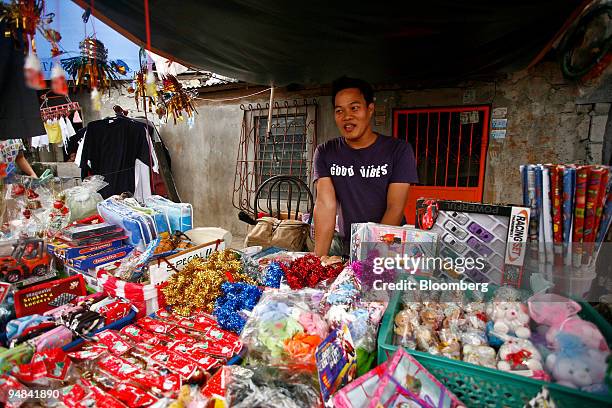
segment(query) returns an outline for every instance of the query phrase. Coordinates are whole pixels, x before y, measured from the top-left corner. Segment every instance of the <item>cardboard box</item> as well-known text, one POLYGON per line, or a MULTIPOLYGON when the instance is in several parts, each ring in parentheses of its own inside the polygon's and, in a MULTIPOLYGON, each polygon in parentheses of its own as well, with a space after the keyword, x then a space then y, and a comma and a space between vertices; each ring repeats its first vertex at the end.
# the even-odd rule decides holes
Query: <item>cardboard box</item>
MULTIPOLYGON (((358 260, 363 261, 374 255, 379 258, 393 258, 406 256, 411 258, 434 257, 438 251, 438 234, 431 231, 426 231, 409 226, 395 226, 373 223, 356 223, 351 225, 350 258, 351 262, 358 260)), ((423 268, 419 268, 415 270, 411 269, 410 273, 426 276, 430 276, 432 271, 428 271, 423 268)), ((409 265, 404 265, 404 272, 408 270, 409 265)))
POLYGON ((96 254, 105 251, 121 247, 123 244, 123 239, 120 238, 88 246, 74 247, 70 247, 65 244, 52 242, 47 244, 48 251, 63 260, 71 259, 88 255, 96 254))
POLYGON ((149 272, 151 284, 158 285, 168 280, 169 277, 174 273, 174 269, 172 267, 180 271, 187 263, 196 258, 206 258, 215 251, 225 249, 226 245, 225 240, 219 240, 206 243, 193 247, 174 255, 153 262, 149 264, 149 272))
POLYGON ((133 251, 134 247, 130 245, 124 245, 124 246, 101 252, 72 259, 68 259, 66 262, 68 265, 84 271, 90 269, 98 267, 105 264, 116 262, 128 256, 133 251))
POLYGON ((442 272, 451 277, 460 279, 466 277, 475 282, 520 285, 527 246, 528 230, 530 211, 527 207, 429 199, 418 199, 416 206, 417 211, 416 222, 418 227, 437 233, 440 237, 439 257, 457 259, 482 259, 479 267, 462 268, 444 268, 442 272))

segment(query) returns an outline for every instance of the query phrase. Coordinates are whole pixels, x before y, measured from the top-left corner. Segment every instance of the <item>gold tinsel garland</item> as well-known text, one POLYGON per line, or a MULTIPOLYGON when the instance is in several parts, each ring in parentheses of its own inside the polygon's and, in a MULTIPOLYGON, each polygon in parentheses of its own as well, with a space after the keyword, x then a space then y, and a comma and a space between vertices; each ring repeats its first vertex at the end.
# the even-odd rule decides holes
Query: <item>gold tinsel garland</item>
POLYGON ((202 310, 208 313, 212 313, 216 299, 222 295, 221 284, 232 279, 236 282, 240 281, 255 285, 254 280, 241 272, 242 264, 236 253, 230 250, 223 250, 212 254, 208 259, 197 258, 191 261, 179 272, 175 272, 169 279, 167 284, 162 290, 165 296, 166 302, 178 314, 187 316, 196 310, 202 310))

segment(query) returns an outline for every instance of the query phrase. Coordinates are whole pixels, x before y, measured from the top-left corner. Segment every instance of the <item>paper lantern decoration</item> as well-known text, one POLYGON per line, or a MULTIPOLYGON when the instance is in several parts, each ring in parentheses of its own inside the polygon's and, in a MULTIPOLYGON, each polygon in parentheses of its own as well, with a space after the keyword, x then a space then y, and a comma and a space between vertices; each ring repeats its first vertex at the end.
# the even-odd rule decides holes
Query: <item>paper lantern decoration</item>
POLYGON ((91 89, 96 88, 100 90, 105 90, 116 84, 114 82, 118 79, 114 70, 108 60, 108 51, 102 42, 93 37, 86 37, 80 44, 81 56, 61 60, 62 65, 69 75, 75 82, 75 86, 83 86, 91 89))

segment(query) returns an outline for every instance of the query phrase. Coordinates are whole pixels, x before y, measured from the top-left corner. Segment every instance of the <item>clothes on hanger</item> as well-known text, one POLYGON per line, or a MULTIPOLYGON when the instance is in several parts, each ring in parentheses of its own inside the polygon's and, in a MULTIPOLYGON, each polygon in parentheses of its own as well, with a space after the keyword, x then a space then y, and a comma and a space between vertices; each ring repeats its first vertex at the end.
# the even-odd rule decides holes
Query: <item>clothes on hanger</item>
MULTIPOLYGON (((81 169, 82 178, 92 175, 102 175, 109 184, 99 192, 105 198, 125 192, 135 193, 138 186, 139 195, 150 194, 150 185, 149 166, 153 171, 158 172, 157 159, 150 138, 149 131, 146 125, 126 117, 119 116, 95 121, 89 123, 85 134, 79 147, 75 161, 81 169), (146 167, 146 173, 141 165, 137 165, 138 160, 146 167), (148 189, 143 184, 149 184, 148 189)), ((136 197, 142 200, 144 197, 136 197)))
POLYGON ((39 148, 37 149, 46 148, 48 152, 49 148, 49 141, 47 133, 39 136, 32 137, 31 142, 31 147, 34 148, 39 148))
POLYGON ((48 120, 44 122, 44 127, 46 131, 48 138, 50 144, 59 144, 63 141, 61 129, 59 122, 56 118, 52 120, 48 120))

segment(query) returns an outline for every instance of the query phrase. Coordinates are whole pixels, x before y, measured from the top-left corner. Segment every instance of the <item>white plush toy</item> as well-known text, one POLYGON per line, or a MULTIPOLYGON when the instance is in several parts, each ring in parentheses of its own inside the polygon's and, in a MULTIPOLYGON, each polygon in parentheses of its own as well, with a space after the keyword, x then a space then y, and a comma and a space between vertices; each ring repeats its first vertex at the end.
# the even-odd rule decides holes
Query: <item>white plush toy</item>
POLYGON ((559 333, 556 338, 560 345, 560 351, 549 355, 546 359, 546 366, 556 383, 569 387, 579 389, 583 391, 598 393, 606 393, 607 389, 604 380, 607 367, 606 360, 610 352, 586 348, 585 343, 578 337, 571 334, 563 333, 559 333))
POLYGON ((487 306, 487 314, 494 323, 493 330, 496 333, 513 335, 519 338, 526 339, 530 338, 531 332, 528 326, 530 319, 525 305, 517 302, 493 302, 487 306))
MULTIPOLYGON (((540 353, 530 341, 522 338, 508 338, 502 345, 499 350, 497 368, 504 371, 525 371, 530 370, 533 372, 543 370, 542 363, 542 358, 540 353)), ((527 375, 532 376, 532 372, 527 375)))

